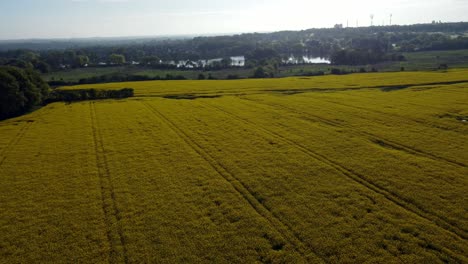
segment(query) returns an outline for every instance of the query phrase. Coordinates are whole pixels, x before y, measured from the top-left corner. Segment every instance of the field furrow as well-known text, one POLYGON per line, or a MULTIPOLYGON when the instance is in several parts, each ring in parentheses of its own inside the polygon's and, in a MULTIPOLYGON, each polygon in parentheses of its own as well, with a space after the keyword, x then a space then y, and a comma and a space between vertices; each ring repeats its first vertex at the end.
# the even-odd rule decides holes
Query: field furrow
POLYGON ((137 100, 125 102, 108 102, 96 103, 102 140, 104 144, 110 173, 113 179, 116 200, 121 209, 122 221, 129 262, 175 261, 202 262, 208 261, 238 263, 243 259, 254 261, 266 261, 279 260, 298 263, 321 261, 309 251, 307 256, 300 256, 296 247, 274 228, 268 220, 259 215, 243 197, 201 156, 163 120, 137 100), (111 119, 105 118, 110 113, 116 113, 115 117, 111 119), (125 163, 120 162, 123 155, 128 157, 125 163), (131 110, 120 106, 131 105, 131 110))
POLYGON ((47 107, 39 110, 35 112, 33 118, 24 117, 11 120, 7 120, 2 122, 0 126, 0 132, 5 135, 0 141, 0 167, 6 157, 8 151, 12 150, 15 146, 21 139, 27 131, 32 126, 34 122, 39 121, 43 121, 45 116, 52 111, 53 107, 47 107), (10 130, 14 130, 13 134, 12 136, 10 130))
POLYGON ((102 208, 105 216, 105 220, 106 224, 108 241, 110 245, 110 252, 109 261, 112 263, 128 263, 128 257, 126 251, 126 247, 122 230, 121 215, 116 203, 115 193, 107 159, 105 153, 105 148, 104 148, 102 135, 99 130, 99 125, 97 119, 96 107, 93 101, 90 105, 91 123, 96 159, 97 167, 99 174, 99 180, 101 191, 102 208))
POLYGON ((468 263, 468 119, 466 70, 359 74, 335 76, 213 81, 162 81, 117 83, 71 87, 65 89, 97 88, 110 89, 129 87, 135 89, 135 97, 66 103, 53 103, 27 115, 0 122, 0 262, 9 263, 375 263, 468 263))
MULTIPOLYGON (((311 205, 327 199, 319 193, 314 193, 316 201, 309 200, 302 205, 296 203, 292 206, 286 204, 297 200, 289 200, 287 191, 298 181, 302 181, 304 187, 309 185, 310 180, 296 173, 306 168, 323 167, 312 171, 329 170, 327 179, 330 183, 343 182, 340 186, 347 186, 358 189, 361 195, 370 195, 387 211, 398 211, 411 219, 406 222, 423 221, 421 217, 411 212, 402 213, 393 201, 384 201, 380 195, 366 187, 362 188, 356 186, 356 182, 338 173, 336 169, 316 159, 311 160, 311 156, 290 143, 280 139, 275 135, 262 130, 263 124, 258 123, 246 125, 245 121, 230 117, 220 111, 215 111, 205 103, 208 98, 195 103, 173 100, 173 103, 158 100, 159 109, 169 115, 171 119, 185 127, 194 127, 186 131, 190 137, 195 137, 202 148, 213 154, 215 159, 231 171, 258 197, 260 201, 274 213, 280 216, 286 223, 290 221, 292 228, 306 241, 310 241, 310 235, 314 233, 307 224, 311 220, 295 210, 311 211, 311 205), (297 167, 298 164, 290 159, 295 159, 303 164, 297 167), (264 166, 275 166, 273 171, 264 166), (278 191, 279 185, 286 191, 278 191), (171 113, 164 110, 172 109, 171 113), (277 181, 273 186, 271 181, 277 181), (217 135, 210 132, 217 131, 217 135), (276 204, 275 199, 281 206, 276 204)), ((423 220, 425 228, 431 229, 437 233, 447 235, 459 245, 447 248, 442 244, 438 244, 437 248, 454 260, 462 261, 465 241, 454 234, 438 227, 431 221, 423 220)), ((331 207, 323 208, 324 212, 314 212, 313 214, 317 221, 323 221, 321 217, 337 210, 341 205, 335 204, 333 199, 327 201, 331 207)), ((315 227, 324 234, 336 235, 336 230, 322 223, 315 227)), ((329 260, 329 256, 323 250, 323 243, 319 245, 315 243, 309 244, 320 256, 329 260)), ((299 197, 307 198, 310 194, 295 186, 294 190, 299 197)), ((422 245, 426 243, 428 238, 421 239, 419 234, 410 238, 422 245)), ((224 101, 224 105, 235 107, 240 106, 230 101, 224 101)), ((313 177, 313 179, 323 183, 324 178, 313 177)), ((341 250, 336 251, 337 256, 342 254, 347 255, 341 250)), ((342 195, 346 197, 349 193, 343 189, 342 195)), ((353 255, 355 248, 347 253, 353 255)), ((362 206, 370 206, 366 201, 362 206)), ((373 212, 372 208, 367 212, 373 212)), ((315 241, 321 240, 315 237, 315 241)))
POLYGON ((466 167, 464 163, 452 160, 420 149, 416 147, 410 146, 404 144, 361 129, 350 124, 346 124, 332 119, 325 118, 317 114, 313 111, 310 110, 314 109, 313 104, 309 105, 309 110, 301 110, 301 107, 296 106, 296 107, 287 106, 281 103, 270 101, 250 99, 245 101, 251 101, 256 102, 251 105, 255 106, 256 104, 270 106, 280 110, 284 110, 289 113, 293 113, 297 115, 296 117, 313 122, 317 122, 318 121, 333 127, 337 127, 346 129, 346 133, 366 137, 379 144, 386 146, 412 154, 432 159, 436 161, 440 161, 452 164, 457 166, 466 167))
POLYGON ((17 145, 24 136, 28 129, 32 126, 32 122, 27 121, 18 132, 17 134, 12 137, 11 141, 8 142, 3 148, 0 153, 0 168, 6 159, 8 154, 8 151, 15 147, 15 145, 17 145))
POLYGON ((197 143, 193 140, 181 129, 174 123, 161 113, 155 108, 148 104, 145 104, 154 114, 163 120, 196 152, 221 176, 229 182, 233 187, 252 207, 259 215, 263 217, 299 252, 310 261, 316 262, 318 259, 315 253, 311 252, 296 235, 292 232, 291 227, 284 223, 273 214, 269 209, 262 205, 260 201, 254 196, 247 186, 240 181, 224 166, 218 162, 197 143), (309 259, 311 254, 313 257, 309 259))
POLYGON ((0 251, 3 263, 34 263, 46 261, 58 263, 68 261, 81 263, 85 262, 108 263, 106 229, 100 196, 100 190, 94 151, 92 144, 93 140, 90 128, 89 103, 67 106, 60 104, 53 104, 46 107, 48 115, 39 117, 34 114, 19 118, 18 121, 36 120, 9 152, 0 169, 1 182, 0 189, 0 212, 0 251))
POLYGON ((466 230, 461 229, 456 225, 451 224, 439 216, 413 203, 409 200, 394 192, 390 189, 378 185, 369 180, 363 175, 356 172, 332 160, 300 143, 290 140, 284 136, 274 131, 261 126, 257 123, 253 123, 253 122, 227 111, 219 107, 213 106, 216 109, 223 112, 232 117, 242 121, 248 124, 252 127, 258 129, 279 139, 286 143, 296 147, 311 157, 332 167, 354 181, 383 196, 390 201, 403 208, 423 218, 436 224, 442 228, 453 233, 453 234, 458 236, 463 240, 467 239, 466 230))
MULTIPOLYGON (((439 129, 429 125, 422 119, 417 123, 400 116, 398 117, 392 114, 378 113, 382 111, 362 110, 360 106, 356 108, 345 106, 334 101, 330 102, 329 96, 321 94, 316 94, 312 95, 303 95, 293 96, 294 107, 287 104, 288 100, 280 97, 265 97, 261 96, 254 98, 249 98, 245 97, 246 101, 259 101, 264 103, 285 106, 291 108, 306 114, 301 118, 307 118, 307 116, 320 116, 324 119, 328 120, 331 126, 330 120, 340 123, 346 127, 346 134, 348 128, 365 132, 400 143, 410 149, 414 150, 418 152, 422 152, 458 166, 466 167, 467 154, 467 149, 465 145, 456 143, 467 139, 466 134, 466 129, 461 121, 453 121, 452 124, 458 122, 457 127, 460 132, 456 132, 449 129, 439 130, 439 129), (425 123, 424 127, 419 123, 425 123)), ((348 97, 344 97, 339 101, 348 101, 348 97)), ((414 108, 412 112, 416 112, 419 110, 414 108)))
MULTIPOLYGON (((400 150, 383 146, 381 141, 376 142, 364 135, 357 135, 345 129, 324 126, 320 119, 313 123, 306 117, 298 117, 294 114, 289 112, 280 112, 269 107, 260 107, 244 101, 245 106, 236 103, 236 109, 229 107, 231 112, 237 112, 245 118, 251 117, 253 112, 257 117, 249 120, 256 124, 271 127, 277 131, 281 131, 304 146, 309 149, 313 146, 324 154, 334 151, 335 155, 343 155, 340 159, 333 160, 344 165, 349 169, 370 181, 386 188, 406 202, 424 210, 421 211, 434 215, 453 230, 457 230, 462 237, 466 235, 466 223, 460 219, 465 219, 465 201, 466 171, 465 167, 455 166, 439 161, 418 158, 413 155, 406 155, 400 150), (420 182, 424 182, 426 186, 422 187, 417 193, 413 191, 414 186, 421 186, 420 182), (454 201, 447 202, 443 197, 459 197, 454 201), (399 172, 410 173, 411 177, 402 177, 399 172), (272 122, 263 122, 267 120, 272 120, 270 116, 276 116, 276 120, 272 122), (439 196, 430 195, 436 189, 439 196), (399 164, 395 167, 387 168, 391 164, 399 164), (442 168, 451 172, 448 176, 442 168), (457 213, 453 208, 459 208, 457 213), (367 160, 363 165, 362 160, 367 160), (372 153, 371 158, 368 153, 372 153)), ((224 108, 230 104, 226 102, 224 108)))
POLYGON ((355 109, 361 112, 362 114, 367 113, 377 113, 381 115, 386 116, 394 117, 401 120, 405 120, 409 123, 410 122, 415 123, 418 125, 422 125, 428 128, 435 128, 439 130, 446 131, 452 131, 462 133, 464 132, 464 130, 456 129, 450 129, 445 126, 437 122, 430 123, 416 118, 410 117, 406 117, 400 114, 391 113, 379 110, 374 109, 370 109, 366 107, 354 105, 349 103, 345 103, 342 101, 338 101, 335 99, 324 99, 328 102, 340 106, 347 108, 355 109))

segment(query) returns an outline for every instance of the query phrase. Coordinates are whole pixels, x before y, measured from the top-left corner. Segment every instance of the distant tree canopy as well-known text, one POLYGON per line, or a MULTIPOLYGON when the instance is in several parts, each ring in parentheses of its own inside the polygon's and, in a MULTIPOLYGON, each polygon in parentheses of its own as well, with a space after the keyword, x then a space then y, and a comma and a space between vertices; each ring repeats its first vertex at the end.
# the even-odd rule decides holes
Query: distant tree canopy
MULTIPOLYGON (((94 66, 120 65, 135 61, 142 67, 162 68, 177 67, 173 62, 192 60, 192 61, 225 58, 221 61, 204 67, 214 70, 231 67, 229 58, 233 56, 246 56, 246 66, 254 69, 260 66, 279 64, 293 56, 300 61, 303 56, 338 58, 333 61, 349 64, 367 64, 374 61, 379 62, 394 58, 388 55, 400 52, 408 52, 438 50, 468 49, 468 23, 442 23, 401 26, 381 26, 350 28, 334 28, 312 29, 297 31, 285 31, 269 33, 252 33, 227 36, 168 39, 113 40, 98 42, 71 41, 62 43, 58 41, 23 43, 0 43, 0 64, 35 69, 44 72, 69 68, 83 67, 87 65, 94 66), (346 56, 341 52, 346 49, 346 56)), ((179 67, 192 68, 190 62, 179 67)))
POLYGON ((265 66, 269 64, 272 65, 276 65, 281 63, 281 57, 280 53, 276 50, 272 48, 258 48, 246 54, 246 58, 248 62, 247 65, 252 67, 257 66, 265 66))
POLYGON ((140 63, 144 65, 159 65, 161 60, 158 56, 144 56, 146 57, 142 57, 140 63))
POLYGON ((19 115, 29 111, 42 104, 43 100, 45 100, 49 94, 50 88, 41 78, 39 74, 30 69, 22 69, 10 66, 0 66, 0 119, 3 119, 19 115))
POLYGON ((112 64, 121 65, 125 63, 126 61, 126 59, 124 55, 118 54, 111 54, 109 57, 109 62, 112 64))
POLYGON ((358 50, 351 49, 347 50, 341 50, 336 52, 332 54, 331 58, 331 62, 336 65, 358 65, 373 64, 385 61, 404 61, 405 57, 403 55, 393 54, 387 54, 379 51, 356 49, 358 50))
POLYGON ((268 75, 264 69, 263 67, 259 67, 255 69, 253 76, 253 78, 264 78, 268 77, 268 75))
POLYGON ((75 56, 73 63, 73 65, 78 67, 82 67, 88 64, 89 62, 90 61, 88 56, 82 55, 77 55, 79 56, 75 56))

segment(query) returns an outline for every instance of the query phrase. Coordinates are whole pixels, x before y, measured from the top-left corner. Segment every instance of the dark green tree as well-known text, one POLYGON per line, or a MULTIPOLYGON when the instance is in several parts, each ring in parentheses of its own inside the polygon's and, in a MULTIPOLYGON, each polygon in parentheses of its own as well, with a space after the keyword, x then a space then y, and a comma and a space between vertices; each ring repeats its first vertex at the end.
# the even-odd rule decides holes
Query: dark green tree
POLYGON ((39 61, 33 66, 42 73, 47 73, 51 71, 51 69, 50 65, 43 61, 39 61))
POLYGON ((120 65, 125 64, 126 60, 124 55, 118 54, 111 54, 109 57, 109 61, 111 64, 120 65))
POLYGON ((160 60, 161 60, 159 57, 155 56, 146 56, 148 57, 144 57, 141 59, 141 63, 144 65, 158 65, 160 64, 160 60))
POLYGON ((84 55, 79 55, 75 57, 75 60, 73 65, 71 66, 76 67, 83 67, 88 64, 89 64, 89 60, 90 61, 88 57, 84 55))
POLYGON ((28 69, 24 70, 19 68, 7 66, 2 66, 0 69, 0 119, 8 118, 17 115, 24 113, 31 110, 42 103, 48 96, 50 89, 48 85, 43 81, 37 72, 28 69))
POLYGON ((254 74, 253 77, 256 78, 264 78, 268 77, 268 75, 264 69, 263 67, 257 67, 255 71, 254 70, 254 74))

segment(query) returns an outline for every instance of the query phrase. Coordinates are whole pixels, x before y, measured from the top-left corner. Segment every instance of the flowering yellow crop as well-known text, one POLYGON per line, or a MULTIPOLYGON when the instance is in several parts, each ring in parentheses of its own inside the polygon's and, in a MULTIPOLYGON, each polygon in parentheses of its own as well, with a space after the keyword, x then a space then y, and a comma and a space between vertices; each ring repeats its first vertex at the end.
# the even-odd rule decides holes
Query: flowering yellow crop
POLYGON ((107 84, 67 87, 62 89, 88 88, 109 89, 130 87, 135 89, 136 97, 122 100, 107 100, 67 104, 55 103, 26 116, 0 122, 0 258, 4 263, 69 262, 102 263, 250 263, 261 262, 284 263, 382 263, 405 262, 412 263, 467 262, 468 238, 467 194, 468 178, 468 70, 455 70, 447 72, 418 72, 362 74, 305 78, 223 81, 163 81, 107 84))

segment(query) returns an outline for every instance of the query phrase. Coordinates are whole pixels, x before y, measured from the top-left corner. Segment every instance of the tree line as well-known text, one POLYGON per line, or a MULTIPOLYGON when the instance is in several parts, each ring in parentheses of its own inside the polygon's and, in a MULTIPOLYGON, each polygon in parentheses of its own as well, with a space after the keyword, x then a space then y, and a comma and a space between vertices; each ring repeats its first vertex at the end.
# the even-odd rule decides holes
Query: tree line
MULTIPOLYGON (((228 36, 208 37, 200 37, 181 39, 150 39, 132 42, 118 42, 106 45, 93 44, 81 45, 77 42, 74 48, 54 48, 54 43, 49 43, 49 49, 36 49, 32 48, 18 49, 10 49, 0 52, 0 65, 7 65, 25 68, 34 68, 44 73, 52 70, 57 71, 66 68, 78 68, 88 66, 102 66, 131 64, 135 62, 142 67, 177 67, 167 63, 171 61, 196 61, 204 59, 225 58, 222 62, 215 63, 214 69, 230 68, 229 57, 242 55, 246 56, 247 62, 246 67, 260 67, 263 59, 277 59, 280 63, 291 56, 298 58, 305 56, 333 58, 338 56, 342 58, 333 63, 342 63, 350 65, 384 61, 397 58, 393 54, 418 51, 460 49, 468 49, 468 38, 465 34, 468 30, 468 23, 437 23, 405 26, 380 26, 356 28, 341 28, 313 29, 298 31, 286 31, 270 33, 253 33, 228 36), (343 49, 348 53, 347 57, 353 57, 353 60, 343 60, 343 49)), ((183 65, 188 67, 192 65, 183 65)))
POLYGON ((112 99, 120 99, 132 97, 134 96, 134 90, 131 88, 125 88, 118 90, 100 90, 91 88, 89 89, 85 89, 63 90, 56 90, 52 91, 45 101, 46 104, 54 102, 71 102, 91 100, 112 99))
POLYGON ((90 100, 112 98, 123 98, 132 97, 134 93, 132 88, 128 88, 117 90, 98 90, 94 89, 78 90, 52 90, 49 86, 41 77, 38 72, 28 69, 22 69, 17 67, 7 66, 0 66, 0 120, 17 116, 24 114, 46 104, 59 101, 71 102, 73 101, 90 100))

